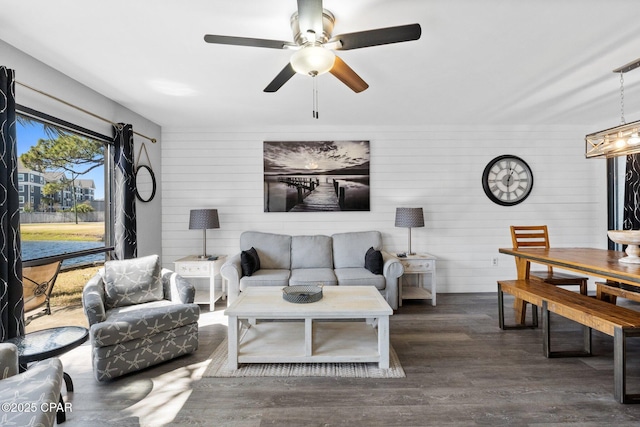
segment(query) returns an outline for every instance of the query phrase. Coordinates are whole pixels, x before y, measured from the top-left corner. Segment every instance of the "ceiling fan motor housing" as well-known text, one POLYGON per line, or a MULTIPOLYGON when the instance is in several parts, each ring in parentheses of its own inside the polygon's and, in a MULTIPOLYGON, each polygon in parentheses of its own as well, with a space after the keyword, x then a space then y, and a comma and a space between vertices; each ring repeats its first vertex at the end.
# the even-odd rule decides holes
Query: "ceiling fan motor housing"
MULTIPOLYGON (((421 26, 416 23, 333 35, 335 17, 331 12, 323 8, 323 0, 297 0, 298 11, 291 16, 290 23, 294 41, 289 41, 209 34, 204 35, 204 39, 207 43, 277 49, 290 49, 295 51, 289 62, 267 86, 263 91, 270 93, 276 92, 297 73, 314 76, 329 72, 357 94, 370 86, 338 56, 332 51, 337 50, 350 50, 416 40, 421 37, 421 26)), ((317 118, 317 112, 313 115, 317 118)))
POLYGON ((322 34, 315 34, 315 40, 308 40, 308 35, 307 33, 309 29, 301 29, 299 23, 299 16, 297 11, 291 16, 291 27, 295 43, 301 46, 308 44, 322 44, 327 42, 331 37, 334 28, 335 18, 331 12, 323 8, 322 19, 322 28, 323 26, 322 34))

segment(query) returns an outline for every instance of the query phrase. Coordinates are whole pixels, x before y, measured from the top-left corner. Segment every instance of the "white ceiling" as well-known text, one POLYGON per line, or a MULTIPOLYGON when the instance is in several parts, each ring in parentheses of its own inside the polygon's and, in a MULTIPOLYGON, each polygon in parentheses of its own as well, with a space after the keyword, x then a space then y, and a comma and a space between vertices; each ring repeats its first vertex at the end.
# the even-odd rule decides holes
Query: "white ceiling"
MULTIPOLYGON (((0 0, 0 38, 8 43, 164 127, 189 126, 205 127, 307 124, 330 125, 413 125, 461 123, 482 124, 586 124, 586 131, 599 130, 602 124, 618 125, 620 118, 619 77, 611 71, 640 57, 640 0, 324 0, 324 6, 336 16, 335 34, 414 23, 422 25, 422 38, 417 41, 345 51, 338 53, 371 87, 357 95, 329 74, 319 77, 320 120, 312 119, 312 78, 297 74, 276 93, 263 93, 263 89, 287 63, 291 51, 207 44, 202 40, 205 33, 285 40, 293 40, 288 20, 296 8, 296 0, 121 0, 99 1, 73 0, 0 0)), ((640 69, 625 74, 625 109, 627 121, 640 120, 640 69)))

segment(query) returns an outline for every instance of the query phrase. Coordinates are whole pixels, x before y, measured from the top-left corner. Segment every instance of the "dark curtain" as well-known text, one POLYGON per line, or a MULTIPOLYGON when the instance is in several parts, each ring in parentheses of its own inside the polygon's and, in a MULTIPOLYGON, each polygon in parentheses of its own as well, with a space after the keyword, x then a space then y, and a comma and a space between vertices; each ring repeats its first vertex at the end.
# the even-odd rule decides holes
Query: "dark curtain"
POLYGON ((0 342, 24 334, 24 311, 22 281, 22 264, 21 253, 17 158, 16 122, 15 103, 15 71, 0 65, 0 151, 1 156, 0 165, 0 228, 2 236, 0 242, 0 342))
POLYGON ((135 190, 133 143, 133 131, 131 125, 120 124, 115 130, 114 143, 114 170, 113 193, 114 215, 114 258, 119 259, 128 259, 137 257, 137 244, 135 190))
POLYGON ((623 229, 628 230, 640 230, 640 154, 627 155, 626 162, 625 184, 624 199, 623 229))

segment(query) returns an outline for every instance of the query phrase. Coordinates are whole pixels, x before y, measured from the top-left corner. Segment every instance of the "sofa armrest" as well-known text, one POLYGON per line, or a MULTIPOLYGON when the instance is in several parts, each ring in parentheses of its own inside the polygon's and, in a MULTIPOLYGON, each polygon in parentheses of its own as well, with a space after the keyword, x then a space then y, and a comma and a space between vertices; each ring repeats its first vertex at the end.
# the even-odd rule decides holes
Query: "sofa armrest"
POLYGON ((402 276, 404 272, 404 268, 398 257, 386 251, 381 251, 383 258, 383 275, 387 278, 398 278, 402 276))
POLYGON ((241 264, 241 254, 238 253, 228 258, 221 268, 220 272, 223 278, 227 280, 227 291, 228 303, 230 304, 239 296, 240 290, 239 282, 243 275, 241 264))
POLYGON ((395 255, 385 251, 381 251, 383 258, 383 273, 386 283, 386 290, 387 300, 392 309, 396 310, 398 307, 398 281, 404 272, 404 266, 395 255))
POLYGON ((82 297, 83 309, 88 320, 89 326, 106 320, 106 315, 103 277, 102 269, 88 281, 83 290, 82 297))
POLYGON ((14 344, 8 343, 0 343, 0 380, 16 375, 19 371, 18 357, 17 348, 14 344))
POLYGON ((162 268, 161 272, 164 294, 164 298, 173 302, 186 304, 193 303, 195 298, 195 286, 186 279, 170 269, 162 268))

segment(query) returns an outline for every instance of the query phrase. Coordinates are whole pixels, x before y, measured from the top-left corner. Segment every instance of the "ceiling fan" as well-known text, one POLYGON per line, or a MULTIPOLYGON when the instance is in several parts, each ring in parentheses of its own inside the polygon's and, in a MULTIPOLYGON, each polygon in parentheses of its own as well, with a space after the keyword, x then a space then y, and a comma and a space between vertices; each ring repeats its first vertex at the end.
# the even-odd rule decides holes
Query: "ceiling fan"
POLYGON ((421 28, 419 24, 413 24, 376 29, 332 36, 335 18, 331 12, 323 8, 322 0, 297 0, 298 11, 291 16, 291 27, 295 42, 206 34, 203 39, 208 43, 296 50, 289 62, 263 91, 268 92, 275 92, 297 73, 315 76, 328 72, 335 76, 356 93, 360 92, 368 88, 368 84, 340 58, 332 50, 349 50, 394 43, 416 40, 421 37, 421 28))

